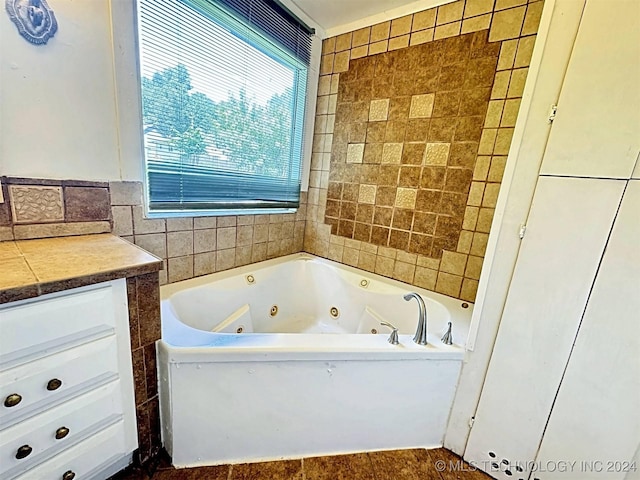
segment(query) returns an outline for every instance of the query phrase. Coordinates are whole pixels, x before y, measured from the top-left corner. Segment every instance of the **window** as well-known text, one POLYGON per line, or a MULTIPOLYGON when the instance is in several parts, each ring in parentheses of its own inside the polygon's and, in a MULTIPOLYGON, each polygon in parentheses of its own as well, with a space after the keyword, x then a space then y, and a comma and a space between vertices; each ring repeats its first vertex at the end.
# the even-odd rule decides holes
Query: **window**
POLYGON ((143 124, 149 212, 221 211, 228 213, 270 212, 299 207, 304 109, 312 31, 273 0, 138 0, 138 22, 143 124))

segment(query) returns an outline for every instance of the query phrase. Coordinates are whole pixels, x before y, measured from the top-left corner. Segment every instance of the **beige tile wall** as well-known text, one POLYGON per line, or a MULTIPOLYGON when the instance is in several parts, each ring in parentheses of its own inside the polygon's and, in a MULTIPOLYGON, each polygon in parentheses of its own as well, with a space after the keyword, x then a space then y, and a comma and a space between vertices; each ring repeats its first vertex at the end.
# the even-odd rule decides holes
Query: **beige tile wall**
MULTIPOLYGON (((305 251, 465 300, 474 301, 487 242, 507 155, 509 150, 543 6, 543 1, 511 0, 461 0, 324 40, 320 73, 304 246, 305 251), (331 225, 325 224, 329 181, 332 170, 332 152, 334 135, 341 134, 336 129, 336 111, 341 73, 349 71, 351 60, 487 29, 489 42, 500 42, 500 51, 488 107, 475 157, 472 182, 468 192, 462 227, 455 248, 443 251, 441 259, 331 234, 331 225)), ((347 161, 357 162, 365 153, 352 146, 347 153, 347 161)), ((376 105, 372 115, 384 114, 385 105, 376 105)), ((394 155, 390 149, 386 154, 394 155)))
POLYGON ((163 259, 165 268, 160 273, 160 284, 170 283, 302 251, 306 211, 306 193, 302 192, 300 208, 297 213, 285 214, 208 217, 167 218, 151 219, 144 218, 144 209, 142 201, 142 184, 138 182, 110 182, 113 232, 163 259))

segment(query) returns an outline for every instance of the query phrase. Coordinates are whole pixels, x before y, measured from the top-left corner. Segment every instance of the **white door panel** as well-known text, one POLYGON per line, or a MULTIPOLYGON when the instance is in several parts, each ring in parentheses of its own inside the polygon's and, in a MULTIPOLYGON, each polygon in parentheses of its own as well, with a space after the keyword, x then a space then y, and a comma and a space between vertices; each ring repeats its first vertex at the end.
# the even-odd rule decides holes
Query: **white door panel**
POLYGON ((554 175, 629 179, 640 149, 640 31, 640 3, 636 0, 589 0, 586 5, 578 34, 558 103, 558 107, 541 170, 541 174, 554 175))
POLYGON ((491 463, 506 460, 511 464, 533 461, 579 325, 584 309, 626 182, 617 180, 589 179, 558 177, 541 177, 536 189, 525 235, 517 262, 481 397, 465 454, 465 459, 483 466, 498 478, 518 479, 517 471, 511 471, 514 477, 504 473, 505 465, 498 471, 491 470, 491 463), (495 452, 495 460, 488 453, 495 452))
POLYGON ((640 181, 631 181, 624 196, 576 341, 540 450, 537 463, 567 461, 576 463, 569 472, 541 472, 534 476, 542 480, 560 479, 564 480, 623 479, 631 471, 630 464, 640 440, 640 418, 637 411, 640 404, 640 181))

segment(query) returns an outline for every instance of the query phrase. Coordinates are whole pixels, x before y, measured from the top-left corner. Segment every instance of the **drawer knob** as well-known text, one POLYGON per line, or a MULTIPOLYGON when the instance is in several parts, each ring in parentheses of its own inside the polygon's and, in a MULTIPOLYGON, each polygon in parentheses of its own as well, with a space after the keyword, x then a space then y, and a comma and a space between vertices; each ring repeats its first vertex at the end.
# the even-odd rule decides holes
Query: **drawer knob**
POLYGON ((19 447, 16 453, 15 458, 18 459, 22 459, 30 455, 33 449, 28 445, 24 445, 20 447, 19 447))
POLYGON ((69 470, 62 475, 62 480, 72 480, 74 479, 76 475, 73 471, 69 470))
POLYGON ((62 381, 56 378, 50 380, 47 384, 47 390, 52 391, 57 390, 62 385, 62 381))
POLYGON ((4 402, 4 406, 7 407, 12 407, 17 405, 21 402, 22 398, 20 394, 15 393, 7 396, 4 402))
POLYGON ((69 429, 68 428, 63 426, 56 430, 55 437, 57 439, 62 439, 66 437, 69 433, 69 429))

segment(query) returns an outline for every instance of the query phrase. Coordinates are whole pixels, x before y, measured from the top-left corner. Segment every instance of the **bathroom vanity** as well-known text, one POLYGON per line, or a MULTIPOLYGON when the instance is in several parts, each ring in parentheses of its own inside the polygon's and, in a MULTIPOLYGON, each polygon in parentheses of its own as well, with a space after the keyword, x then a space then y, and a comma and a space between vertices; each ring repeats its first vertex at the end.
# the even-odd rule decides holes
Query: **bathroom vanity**
POLYGON ((138 277, 156 276, 162 261, 113 235, 93 235, 81 237, 59 238, 0 243, 0 378, 0 477, 4 479, 51 478, 70 480, 77 478, 105 478, 127 466, 140 443, 148 443, 149 416, 143 405, 150 399, 140 397, 139 378, 145 379, 144 364, 133 367, 132 350, 140 345, 138 331, 132 333, 131 319, 139 331, 136 287, 138 277))

